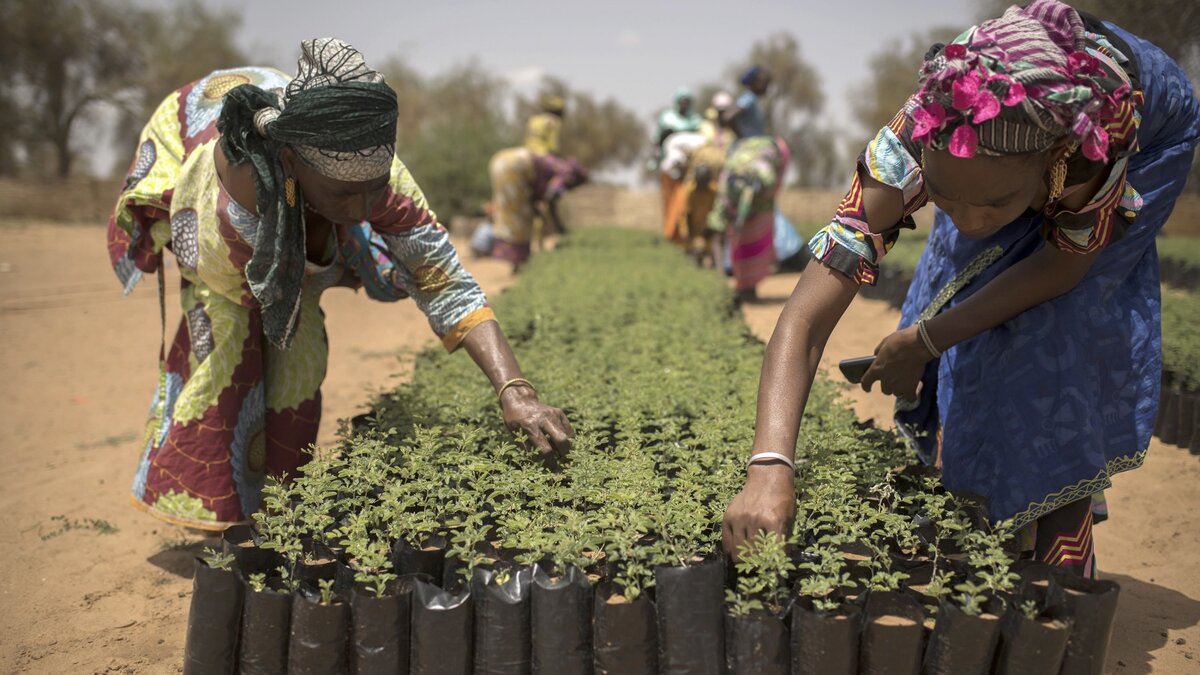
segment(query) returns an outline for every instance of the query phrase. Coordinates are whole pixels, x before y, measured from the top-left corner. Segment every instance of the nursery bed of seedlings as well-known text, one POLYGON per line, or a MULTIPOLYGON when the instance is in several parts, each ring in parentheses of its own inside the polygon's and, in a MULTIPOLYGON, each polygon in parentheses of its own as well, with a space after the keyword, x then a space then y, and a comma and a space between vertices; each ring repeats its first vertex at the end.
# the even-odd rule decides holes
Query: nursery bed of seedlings
POLYGON ((1157 242, 1162 280, 1164 284, 1191 291, 1200 291, 1200 238, 1160 237, 1157 242))
POLYGON ((1163 383, 1155 434, 1165 443, 1188 448, 1192 454, 1200 455, 1200 294, 1164 288, 1162 298, 1163 359, 1163 383))
POLYGON ((739 673, 1098 673, 1103 665, 1118 591, 1114 583, 1068 580, 1039 565, 1012 564, 1013 533, 942 490, 933 471, 911 464, 896 437, 857 422, 830 381, 819 380, 810 400, 798 446, 797 521, 789 537, 760 536, 733 565, 719 555, 722 510, 742 485, 763 346, 749 335, 724 284, 645 232, 587 229, 531 263, 518 284, 494 303, 510 339, 543 400, 565 407, 578 433, 568 461, 548 469, 502 427, 492 391, 468 358, 429 351, 419 355, 412 381, 380 399, 335 453, 319 453, 293 482, 268 484, 256 525, 227 531, 224 552, 198 559, 184 672, 267 673, 739 673))

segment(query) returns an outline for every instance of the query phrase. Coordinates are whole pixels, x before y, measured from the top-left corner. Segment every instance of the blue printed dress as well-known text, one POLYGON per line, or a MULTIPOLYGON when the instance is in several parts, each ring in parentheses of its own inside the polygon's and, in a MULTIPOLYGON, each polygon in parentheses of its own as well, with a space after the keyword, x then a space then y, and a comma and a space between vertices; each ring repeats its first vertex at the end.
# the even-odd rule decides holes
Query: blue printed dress
MULTIPOLYGON (((1020 528, 1068 506, 1084 504, 1111 485, 1111 476, 1142 464, 1156 417, 1161 368, 1160 291, 1155 240, 1183 188, 1200 134, 1200 109, 1184 72, 1158 48, 1113 25, 1089 22, 1089 51, 1140 91, 1130 117, 1107 129, 1119 149, 1107 182, 1087 207, 1077 213, 1028 213, 985 240, 962 237, 947 215, 939 210, 902 310, 901 328, 962 302, 1010 267, 1047 244, 1080 254, 1099 250, 1098 259, 1078 286, 1064 295, 1030 309, 1002 325, 952 347, 926 366, 919 402, 897 405, 896 424, 924 460, 933 462, 941 442, 942 481, 948 489, 983 497, 993 521, 1011 520, 1020 528)), ((903 192, 906 216, 898 227, 880 236, 867 230, 858 175, 832 223, 811 241, 813 257, 863 283, 874 283, 879 262, 914 212, 926 203, 919 148, 910 138, 912 120, 904 110, 866 147, 858 170, 903 192)), ((1084 182, 1072 166, 1067 185, 1084 182)), ((1081 541, 1085 533, 1077 532, 1060 541, 1081 541)))

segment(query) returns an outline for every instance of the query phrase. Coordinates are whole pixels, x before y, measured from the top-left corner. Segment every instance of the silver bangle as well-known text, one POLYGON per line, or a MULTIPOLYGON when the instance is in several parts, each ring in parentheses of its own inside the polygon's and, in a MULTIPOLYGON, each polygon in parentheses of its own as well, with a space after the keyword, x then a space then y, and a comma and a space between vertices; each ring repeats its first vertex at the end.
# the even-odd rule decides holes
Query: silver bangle
POLYGON ((775 452, 760 452, 752 455, 747 462, 746 467, 748 469, 752 465, 761 461, 781 461, 788 465, 795 472, 795 464, 792 459, 783 454, 775 452))
POLYGON ((924 344, 933 357, 934 358, 939 358, 943 353, 936 348, 928 334, 925 320, 921 319, 917 324, 918 332, 924 344))

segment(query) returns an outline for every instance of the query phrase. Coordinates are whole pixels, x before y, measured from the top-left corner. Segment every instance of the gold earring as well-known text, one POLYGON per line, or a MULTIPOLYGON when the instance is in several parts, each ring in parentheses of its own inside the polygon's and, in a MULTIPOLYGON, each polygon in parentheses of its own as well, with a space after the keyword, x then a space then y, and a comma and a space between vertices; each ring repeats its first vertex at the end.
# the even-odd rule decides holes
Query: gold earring
POLYGON ((294 178, 290 176, 286 178, 284 185, 285 193, 285 199, 288 206, 294 208, 296 205, 296 183, 294 178))
POLYGON ((1057 201, 1062 194, 1064 189, 1067 172, 1067 165, 1064 157, 1057 160, 1050 170, 1049 201, 1057 201))

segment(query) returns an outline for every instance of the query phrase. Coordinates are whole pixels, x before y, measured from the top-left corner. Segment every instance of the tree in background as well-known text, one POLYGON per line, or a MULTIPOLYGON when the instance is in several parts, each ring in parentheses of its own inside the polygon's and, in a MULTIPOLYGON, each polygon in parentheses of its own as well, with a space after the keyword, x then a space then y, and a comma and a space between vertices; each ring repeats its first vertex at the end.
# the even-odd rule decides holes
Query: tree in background
MULTIPOLYGON (((137 94, 137 77, 145 65, 144 55, 137 47, 142 37, 138 32, 137 12, 119 0, 5 0, 0 6, 0 42, 6 43, 4 49, 6 75, 1 81, 0 112, 20 117, 16 139, 31 164, 48 168, 52 174, 61 178, 69 175, 76 155, 72 143, 73 131, 90 118, 101 103, 127 104, 137 94), (52 164, 44 159, 47 147, 54 158, 52 164)), ((11 145, 8 152, 16 154, 11 145)))
POLYGON ((647 126, 639 116, 612 98, 601 100, 588 93, 572 90, 566 82, 556 77, 548 76, 543 79, 536 95, 530 99, 519 95, 516 100, 516 125, 523 130, 526 119, 540 110, 539 101, 543 95, 554 94, 562 97, 567 105, 561 134, 563 155, 574 157, 585 167, 591 171, 625 165, 635 160, 644 152, 648 142, 647 126))
POLYGON ((490 198, 491 188, 487 168, 492 155, 499 150, 519 143, 519 129, 504 116, 505 81, 487 71, 477 62, 469 62, 427 81, 396 60, 391 60, 382 71, 388 82, 397 92, 400 103, 400 117, 397 134, 397 154, 413 171, 432 208, 446 215, 478 212, 482 203, 490 198))
MULTIPOLYGON (((0 124, 7 131, 0 143, 0 174, 15 174, 20 169, 64 178, 70 174, 76 158, 90 146, 79 147, 79 128, 93 120, 106 105, 117 109, 114 134, 122 150, 132 147, 144 124, 165 94, 218 68, 245 65, 245 58, 231 41, 241 19, 236 12, 211 12, 197 0, 182 0, 163 10, 142 9, 122 0, 6 0, 0 4, 0 57, 7 66, 0 71, 0 124)), ((128 156, 121 151, 116 172, 125 170, 128 156)), ((95 137, 87 140, 94 147, 95 137)))
POLYGON ((132 151, 142 128, 165 96, 182 86, 219 69, 258 64, 250 63, 245 54, 234 45, 233 38, 242 21, 239 13, 231 10, 209 10, 198 0, 180 0, 162 11, 144 10, 126 18, 138 25, 138 38, 136 43, 127 47, 141 51, 141 71, 134 74, 135 88, 122 107, 115 131, 119 152, 114 174, 125 172, 128 160, 126 148, 132 151))
POLYGON ((892 40, 870 57, 869 65, 871 72, 870 80, 855 89, 853 113, 863 135, 854 137, 863 144, 892 119, 908 98, 916 91, 918 75, 924 56, 932 45, 949 41, 961 32, 961 28, 938 27, 915 33, 907 38, 892 40))

